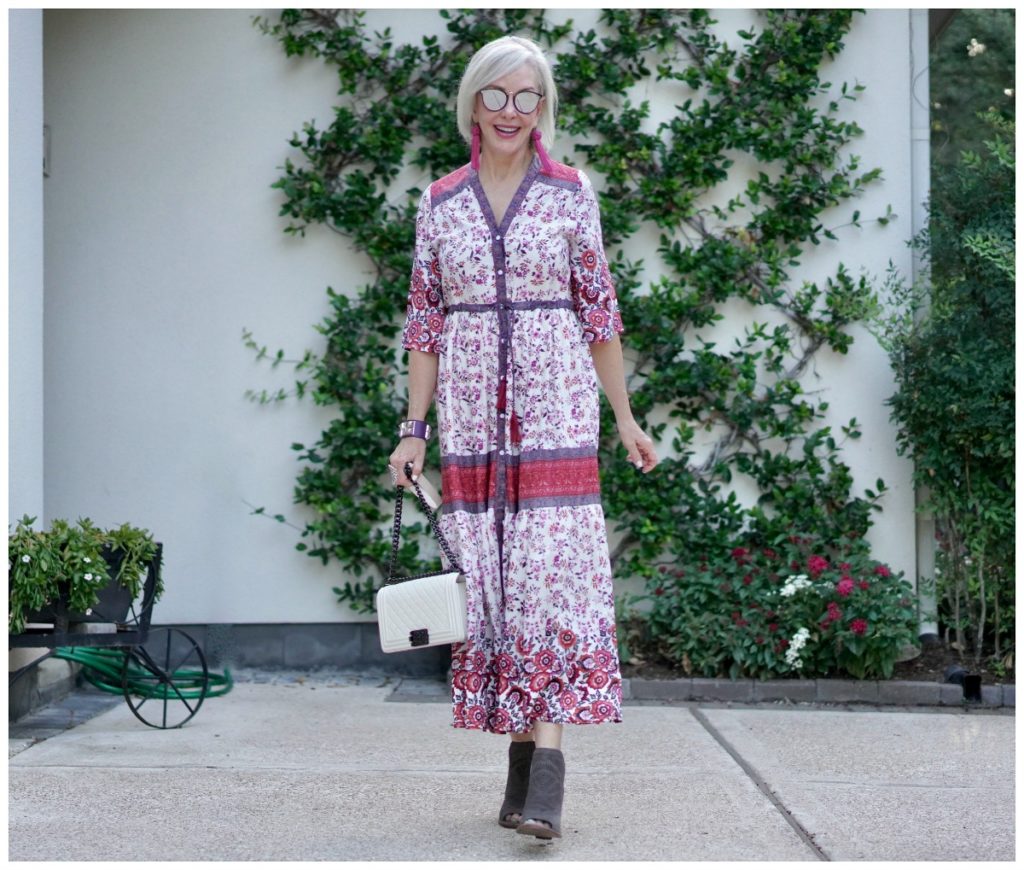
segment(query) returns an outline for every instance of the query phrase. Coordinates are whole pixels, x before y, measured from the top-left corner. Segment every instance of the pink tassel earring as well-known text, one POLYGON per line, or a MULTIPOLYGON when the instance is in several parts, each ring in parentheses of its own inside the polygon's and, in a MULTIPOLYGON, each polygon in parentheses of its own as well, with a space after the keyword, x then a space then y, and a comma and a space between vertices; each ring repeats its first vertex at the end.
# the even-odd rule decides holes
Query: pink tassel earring
POLYGON ((479 171, 480 163, 481 132, 479 124, 473 124, 472 128, 471 145, 471 165, 473 169, 479 171))
POLYGON ((549 156, 541 143, 541 139, 542 135, 538 128, 534 128, 531 134, 532 139, 543 170, 547 174, 554 175, 554 168, 549 156))

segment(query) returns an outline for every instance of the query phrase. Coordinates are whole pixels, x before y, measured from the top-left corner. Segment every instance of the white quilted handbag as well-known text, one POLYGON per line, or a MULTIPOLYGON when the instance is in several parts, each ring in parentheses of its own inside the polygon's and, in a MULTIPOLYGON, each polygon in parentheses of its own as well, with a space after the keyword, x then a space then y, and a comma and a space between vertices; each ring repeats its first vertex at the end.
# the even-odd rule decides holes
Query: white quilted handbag
MULTIPOLYGON (((418 483, 413 481, 416 494, 450 566, 446 571, 401 578, 394 577, 398 551, 404 488, 398 485, 389 576, 376 594, 376 606, 381 647, 384 654, 463 641, 466 637, 467 606, 465 581, 460 568, 437 524, 435 516, 426 501, 418 483)), ((405 472, 411 478, 411 466, 405 472)))

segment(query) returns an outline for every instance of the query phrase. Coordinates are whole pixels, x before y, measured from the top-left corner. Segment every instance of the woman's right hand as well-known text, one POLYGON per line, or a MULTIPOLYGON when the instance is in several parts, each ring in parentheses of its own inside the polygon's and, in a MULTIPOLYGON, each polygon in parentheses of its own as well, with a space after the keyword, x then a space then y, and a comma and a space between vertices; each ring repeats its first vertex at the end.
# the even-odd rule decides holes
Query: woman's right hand
POLYGON ((412 482, 408 480, 404 471, 406 463, 411 463, 414 478, 418 478, 424 466, 426 447, 426 443, 424 439, 413 436, 408 436, 401 439, 389 459, 389 464, 396 472, 396 483, 407 488, 411 488, 412 482))

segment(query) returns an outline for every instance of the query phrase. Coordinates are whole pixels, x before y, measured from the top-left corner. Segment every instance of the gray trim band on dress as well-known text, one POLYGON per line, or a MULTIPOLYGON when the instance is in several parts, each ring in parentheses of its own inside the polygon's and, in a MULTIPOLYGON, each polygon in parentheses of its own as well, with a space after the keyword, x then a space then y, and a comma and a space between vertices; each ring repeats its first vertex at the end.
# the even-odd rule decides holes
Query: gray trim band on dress
POLYGON ((581 188, 581 182, 577 181, 549 176, 543 173, 538 176, 538 181, 553 186, 575 191, 581 188))
POLYGON ((449 306, 445 309, 445 313, 458 312, 471 312, 475 313, 494 312, 500 310, 565 309, 574 309, 574 302, 569 298, 554 300, 538 300, 496 301, 492 303, 456 303, 449 306))
MULTIPOLYGON (((527 462, 596 457, 597 453, 597 446, 584 446, 580 447, 544 448, 513 453, 508 456, 508 464, 517 465, 527 462)), ((484 466, 493 461, 497 452, 493 450, 483 454, 441 454, 441 467, 455 466, 462 467, 484 466)))
MULTIPOLYGON (((522 499, 507 513, 518 513, 526 510, 555 507, 574 506, 582 506, 594 504, 601 504, 601 493, 594 493, 577 496, 546 496, 522 499)), ((452 502, 442 504, 440 513, 445 514, 460 512, 472 514, 484 514, 494 506, 485 502, 466 502, 457 500, 452 502)))

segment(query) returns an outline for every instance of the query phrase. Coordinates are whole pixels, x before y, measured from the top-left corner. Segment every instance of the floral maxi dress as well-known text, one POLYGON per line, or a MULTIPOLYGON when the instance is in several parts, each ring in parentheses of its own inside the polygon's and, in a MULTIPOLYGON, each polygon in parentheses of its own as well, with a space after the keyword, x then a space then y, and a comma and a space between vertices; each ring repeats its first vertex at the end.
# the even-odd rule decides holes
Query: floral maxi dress
POLYGON ((535 157, 499 226, 475 171, 469 164, 430 185, 421 198, 417 215, 415 255, 402 347, 439 354, 436 399, 442 470, 441 528, 458 556, 467 581, 467 640, 452 646, 453 726, 500 733, 529 731, 535 721, 571 724, 621 722, 621 679, 617 649, 612 580, 597 466, 599 419, 598 383, 588 343, 611 340, 623 327, 603 247, 598 204, 586 174, 558 162, 546 174, 535 157))

